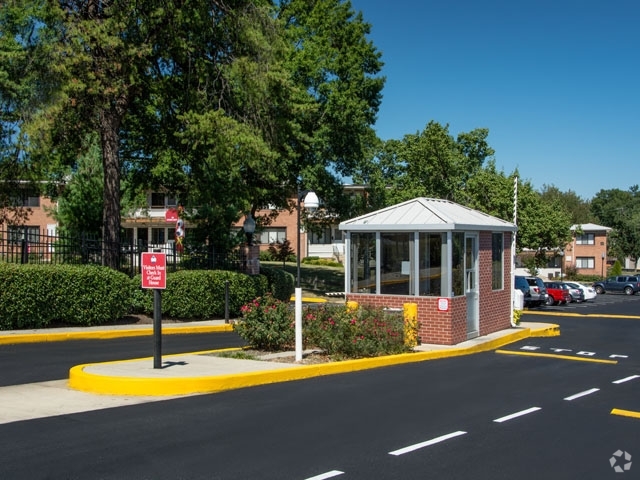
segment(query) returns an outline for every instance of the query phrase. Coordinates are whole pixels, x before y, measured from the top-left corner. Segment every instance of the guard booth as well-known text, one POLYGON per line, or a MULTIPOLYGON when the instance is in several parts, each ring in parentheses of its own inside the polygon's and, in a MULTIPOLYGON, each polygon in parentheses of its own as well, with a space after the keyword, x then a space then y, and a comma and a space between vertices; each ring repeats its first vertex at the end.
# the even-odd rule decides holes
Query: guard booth
POLYGON ((418 310, 419 336, 421 343, 451 345, 511 327, 513 283, 512 241, 517 228, 514 224, 446 200, 420 197, 342 222, 338 227, 345 233, 345 299, 361 304, 389 308, 402 308, 407 303, 417 303, 418 310))

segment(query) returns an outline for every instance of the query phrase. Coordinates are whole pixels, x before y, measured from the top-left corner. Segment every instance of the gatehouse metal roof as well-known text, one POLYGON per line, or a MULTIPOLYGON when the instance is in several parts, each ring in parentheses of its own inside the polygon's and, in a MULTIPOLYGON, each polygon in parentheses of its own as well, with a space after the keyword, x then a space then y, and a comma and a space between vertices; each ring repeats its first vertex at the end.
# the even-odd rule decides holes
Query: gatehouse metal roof
POLYGON ((484 213, 447 200, 423 197, 419 197, 414 199, 351 219, 341 222, 339 226, 339 230, 350 231, 469 231, 475 230, 508 231, 517 231, 517 225, 484 213))

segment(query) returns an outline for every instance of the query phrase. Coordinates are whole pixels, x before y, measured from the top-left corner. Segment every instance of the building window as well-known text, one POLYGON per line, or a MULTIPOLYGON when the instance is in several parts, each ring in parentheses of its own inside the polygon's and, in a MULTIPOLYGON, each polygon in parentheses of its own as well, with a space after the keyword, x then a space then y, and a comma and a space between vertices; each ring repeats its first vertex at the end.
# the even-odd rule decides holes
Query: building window
POLYGON ((589 234, 584 234, 576 236, 576 244, 579 245, 594 245, 595 243, 595 235, 592 233, 587 233, 589 234))
POLYGON ((39 243, 40 239, 40 231, 38 226, 9 226, 7 233, 9 242, 15 244, 21 244, 23 239, 25 239, 25 233, 26 235, 26 239, 28 243, 39 243))
POLYGON ((40 207, 40 197, 38 193, 33 191, 23 191, 16 196, 12 198, 12 204, 17 207, 40 207))
POLYGON ((165 242, 165 228, 152 228, 152 238, 151 243, 154 244, 164 244, 165 242))
POLYGON ((332 244, 331 232, 331 228, 325 228, 318 233, 309 231, 309 242, 312 244, 332 244))
POLYGON ((595 267, 595 258, 593 257, 576 257, 576 262, 575 264, 576 268, 581 269, 594 269, 595 267))
POLYGON ((503 237, 503 233, 492 233, 492 290, 499 290, 503 288, 504 256, 503 237))
POLYGON ((165 208, 165 195, 166 194, 162 193, 153 192, 152 194, 151 192, 151 207, 154 208, 165 208))
POLYGON ((286 228, 282 227, 283 228, 264 228, 257 236, 257 242, 261 244, 282 243, 286 240, 286 228))

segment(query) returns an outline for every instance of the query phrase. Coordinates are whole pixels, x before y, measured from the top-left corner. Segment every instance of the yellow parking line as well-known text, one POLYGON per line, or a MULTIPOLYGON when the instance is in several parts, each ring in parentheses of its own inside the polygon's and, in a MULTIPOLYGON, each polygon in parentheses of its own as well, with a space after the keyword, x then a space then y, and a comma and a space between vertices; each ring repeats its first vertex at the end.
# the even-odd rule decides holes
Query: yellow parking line
POLYGON ((625 410, 614 408, 610 413, 613 415, 628 416, 626 417, 640 418, 640 412, 625 410))
POLYGON ((613 360, 595 359, 591 358, 571 356, 565 355, 553 354, 541 353, 518 351, 500 350, 496 350, 495 353, 529 356, 552 358, 554 358, 579 361, 596 363, 617 364, 619 361, 613 360))

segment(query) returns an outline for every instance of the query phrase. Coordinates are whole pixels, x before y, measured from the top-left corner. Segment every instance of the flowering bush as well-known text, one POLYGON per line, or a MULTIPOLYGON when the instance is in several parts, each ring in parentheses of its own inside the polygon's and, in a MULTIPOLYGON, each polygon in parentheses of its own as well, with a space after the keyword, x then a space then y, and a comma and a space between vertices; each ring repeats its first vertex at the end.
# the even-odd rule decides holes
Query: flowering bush
POLYGON ((234 324, 234 330, 254 348, 264 350, 276 351, 289 348, 293 345, 295 336, 294 325, 294 313, 291 309, 288 302, 283 302, 269 295, 255 299, 251 302, 241 307, 241 319, 234 324))
MULTIPOLYGON (((405 344, 405 323, 402 314, 390 313, 378 308, 362 307, 355 305, 327 305, 319 307, 305 307, 303 314, 303 341, 305 348, 318 348, 336 359, 370 357, 411 351, 410 345, 405 344)), ((256 299, 241 308, 242 317, 234 325, 234 330, 253 348, 262 350, 277 351, 293 348, 295 339, 294 313, 289 303, 280 301, 268 295, 256 299)))
POLYGON ((402 315, 388 313, 381 309, 362 307, 355 309, 343 306, 325 306, 312 309, 308 308, 303 316, 303 334, 306 345, 317 347, 334 357, 358 358, 406 352, 411 349, 405 345, 403 336, 404 328, 404 323, 402 315))
POLYGON ((520 325, 520 321, 522 313, 522 310, 514 310, 513 313, 513 325, 520 325))

